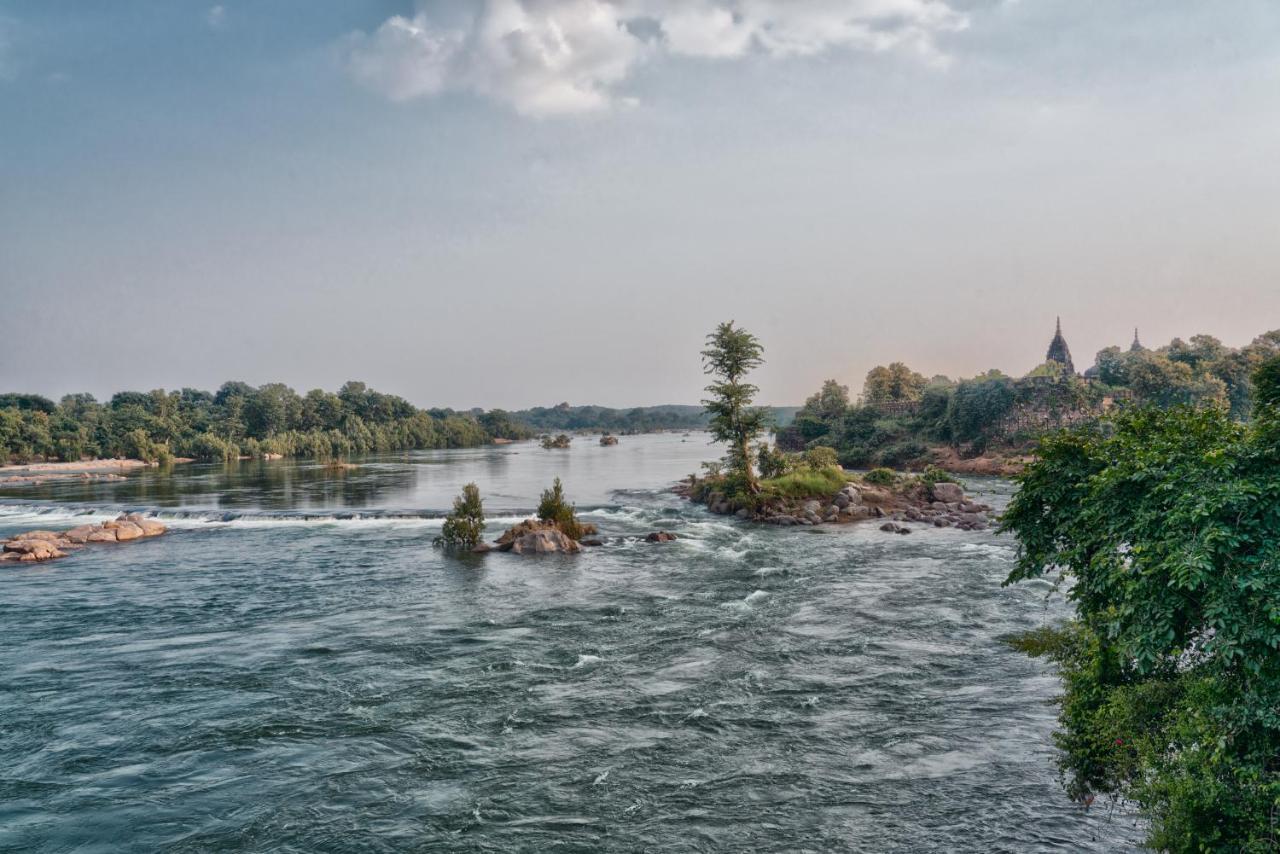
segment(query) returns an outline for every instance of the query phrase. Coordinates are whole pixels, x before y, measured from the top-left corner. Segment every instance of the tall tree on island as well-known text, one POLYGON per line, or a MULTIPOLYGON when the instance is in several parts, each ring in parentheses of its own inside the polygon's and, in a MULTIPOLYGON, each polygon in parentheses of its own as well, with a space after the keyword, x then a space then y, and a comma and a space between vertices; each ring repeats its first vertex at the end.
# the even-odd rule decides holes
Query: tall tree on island
POLYGON ((701 401, 711 417, 710 430, 715 440, 727 442, 726 466, 728 477, 738 481, 742 490, 751 495, 759 493, 760 487, 752 465, 751 444, 764 430, 767 416, 766 411, 751 406, 758 387, 745 381, 746 374, 763 363, 761 345, 754 335, 740 328, 735 328, 733 321, 721 324, 707 338, 707 348, 701 352, 704 373, 716 378, 706 389, 710 397, 701 401))

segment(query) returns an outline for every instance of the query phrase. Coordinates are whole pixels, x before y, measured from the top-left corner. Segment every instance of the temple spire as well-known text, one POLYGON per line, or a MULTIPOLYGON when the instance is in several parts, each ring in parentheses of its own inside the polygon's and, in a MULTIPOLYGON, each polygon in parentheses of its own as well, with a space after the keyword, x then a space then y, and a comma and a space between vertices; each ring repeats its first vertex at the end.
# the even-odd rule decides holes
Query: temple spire
POLYGON ((1144 348, 1139 339, 1138 328, 1135 326, 1133 341, 1130 348, 1131 353, 1143 350, 1144 348))
POLYGON ((1061 365, 1065 372, 1074 374, 1075 370, 1068 346, 1062 333, 1060 316, 1056 319, 1055 333, 1047 352, 1046 361, 1061 365))

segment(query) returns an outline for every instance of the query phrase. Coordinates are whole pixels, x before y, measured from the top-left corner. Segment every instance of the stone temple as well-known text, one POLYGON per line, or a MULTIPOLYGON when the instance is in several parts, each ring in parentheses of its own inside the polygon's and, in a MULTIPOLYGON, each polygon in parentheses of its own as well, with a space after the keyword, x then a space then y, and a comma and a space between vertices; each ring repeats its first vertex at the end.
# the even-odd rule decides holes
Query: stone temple
POLYGON ((1055 363, 1061 365, 1066 373, 1074 374, 1075 370, 1068 346, 1063 336, 1059 317, 1057 322, 1055 334, 1049 345, 1046 357, 1046 363, 1055 363))

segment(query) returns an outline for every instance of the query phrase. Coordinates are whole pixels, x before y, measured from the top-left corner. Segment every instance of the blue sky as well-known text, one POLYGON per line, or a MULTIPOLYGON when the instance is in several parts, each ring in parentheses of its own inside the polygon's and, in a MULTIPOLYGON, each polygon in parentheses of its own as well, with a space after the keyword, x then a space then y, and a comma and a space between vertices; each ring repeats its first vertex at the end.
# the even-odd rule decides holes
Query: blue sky
POLYGON ((565 400, 619 405, 696 401, 703 381, 695 362, 703 333, 732 317, 762 337, 769 361, 758 379, 768 402, 798 402, 830 376, 857 388, 873 364, 901 359, 927 374, 1029 369, 1041 356, 1059 314, 1079 365, 1139 325, 1148 344, 1205 331, 1238 345, 1280 322, 1280 8, 1274 3, 864 0, 454 0, 450 2, 0 2, 0 302, 7 320, 0 342, 0 386, 54 394, 282 380, 302 390, 359 378, 423 404, 514 407, 565 400))

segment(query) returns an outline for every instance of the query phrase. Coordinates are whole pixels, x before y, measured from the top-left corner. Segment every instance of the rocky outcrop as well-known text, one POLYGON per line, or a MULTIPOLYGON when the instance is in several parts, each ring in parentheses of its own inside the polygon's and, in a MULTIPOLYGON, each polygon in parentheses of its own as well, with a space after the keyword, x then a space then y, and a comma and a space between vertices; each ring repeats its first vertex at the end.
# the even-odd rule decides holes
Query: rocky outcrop
POLYGON ((496 540, 494 550, 519 554, 535 554, 556 553, 575 554, 582 550, 581 544, 568 536, 553 522, 529 519, 508 530, 496 540))
POLYGON ((601 436, 599 444, 602 446, 616 446, 618 443, 618 439, 616 436, 608 435, 601 436))
POLYGON ((692 500, 701 500, 713 513, 734 515, 743 520, 786 527, 849 523, 883 519, 882 530, 898 533, 910 533, 895 523, 907 521, 941 528, 954 527, 963 530, 982 530, 989 526, 992 507, 974 501, 966 496, 961 485, 953 483, 936 483, 931 485, 917 478, 903 478, 893 486, 882 486, 853 479, 832 496, 797 499, 767 497, 754 508, 736 507, 723 493, 712 490, 697 498, 697 490, 687 481, 674 490, 692 500))
POLYGON ((0 561, 37 562, 66 557, 68 552, 80 549, 87 545, 103 543, 123 543, 158 536, 166 532, 166 527, 157 520, 143 517, 138 514, 128 514, 100 524, 79 526, 63 532, 39 530, 22 533, 4 542, 0 556, 0 561))

